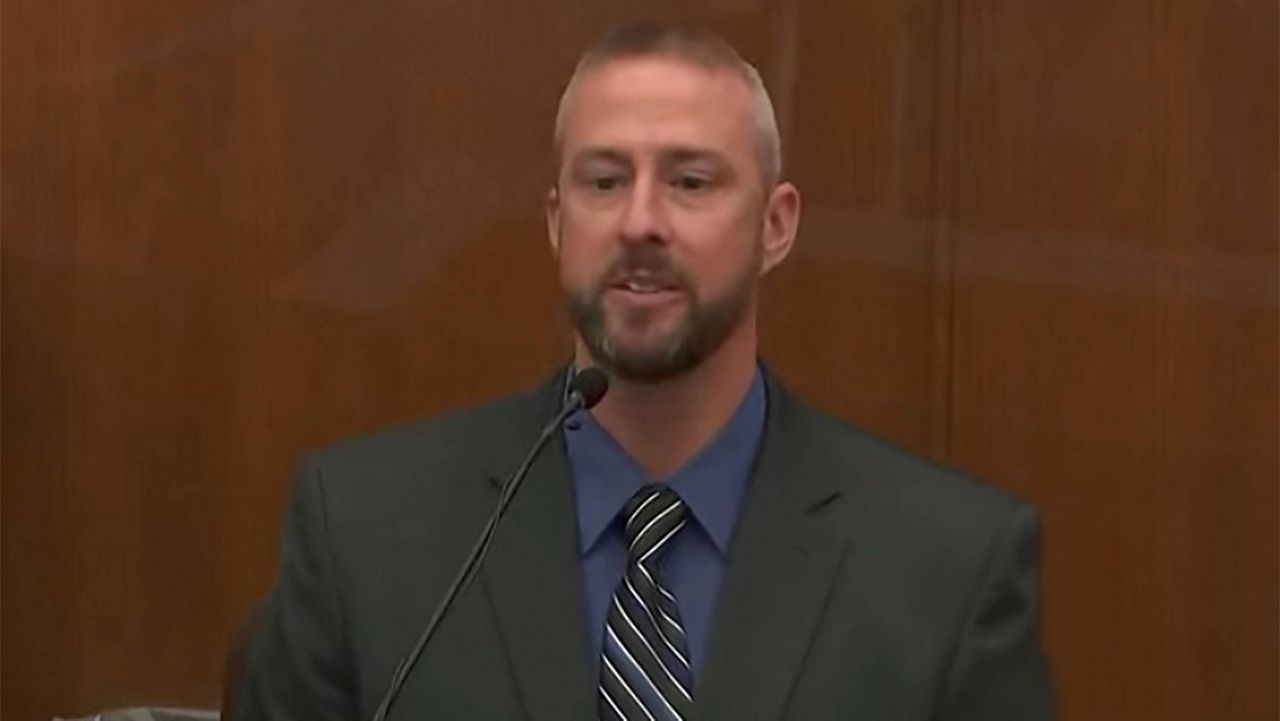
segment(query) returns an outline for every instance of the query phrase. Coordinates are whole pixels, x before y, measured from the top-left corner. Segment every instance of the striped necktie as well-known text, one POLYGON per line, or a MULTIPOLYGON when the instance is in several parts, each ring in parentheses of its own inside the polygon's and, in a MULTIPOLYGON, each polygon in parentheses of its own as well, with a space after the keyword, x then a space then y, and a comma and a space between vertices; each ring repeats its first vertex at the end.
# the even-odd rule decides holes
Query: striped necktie
POLYGON ((665 486, 651 485, 643 488, 627 503, 624 511, 628 555, 625 571, 609 607, 602 651, 599 694, 599 714, 601 721, 672 721, 688 717, 692 703, 692 676, 684 631, 681 624, 675 596, 661 585, 659 571, 663 550, 686 523, 687 507, 677 494, 665 486))

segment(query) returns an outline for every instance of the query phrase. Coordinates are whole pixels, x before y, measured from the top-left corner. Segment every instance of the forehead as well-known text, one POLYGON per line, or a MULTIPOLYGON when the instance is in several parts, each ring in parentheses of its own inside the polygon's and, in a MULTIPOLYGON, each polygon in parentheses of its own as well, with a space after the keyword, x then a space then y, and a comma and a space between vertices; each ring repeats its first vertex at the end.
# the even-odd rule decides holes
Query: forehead
POLYGON ((729 156, 753 153, 753 121, 750 92, 745 81, 731 70, 703 67, 680 59, 657 56, 612 60, 580 74, 567 98, 561 139, 566 158, 582 147, 605 147, 630 152, 657 151, 673 146, 714 150, 729 156))

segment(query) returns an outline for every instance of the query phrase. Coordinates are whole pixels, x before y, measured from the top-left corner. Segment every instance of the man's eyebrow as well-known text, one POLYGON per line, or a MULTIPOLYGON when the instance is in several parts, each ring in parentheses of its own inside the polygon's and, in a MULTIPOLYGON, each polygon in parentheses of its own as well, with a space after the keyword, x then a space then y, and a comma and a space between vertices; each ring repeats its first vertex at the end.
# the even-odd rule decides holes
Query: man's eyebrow
POLYGON ((600 160, 609 161, 621 164, 629 164, 630 160, 626 154, 616 149, 605 147, 587 147, 576 153, 573 158, 574 164, 579 163, 600 160))
POLYGON ((664 161, 670 163, 681 163, 695 161, 709 161, 719 164, 728 164, 724 155, 714 150, 701 148, 687 147, 674 147, 662 151, 661 156, 664 161))

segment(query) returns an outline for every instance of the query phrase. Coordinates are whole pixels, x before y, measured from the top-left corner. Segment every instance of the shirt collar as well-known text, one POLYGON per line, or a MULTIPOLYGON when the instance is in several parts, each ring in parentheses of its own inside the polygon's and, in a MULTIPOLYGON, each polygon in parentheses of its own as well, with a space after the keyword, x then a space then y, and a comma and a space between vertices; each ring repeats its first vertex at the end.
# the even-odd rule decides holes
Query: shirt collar
MULTIPOLYGON (((751 384, 733 415, 711 440, 683 467, 665 480, 684 500, 693 518, 706 532, 722 555, 726 555, 741 504, 750 481, 751 470, 764 426, 766 397, 762 373, 757 368, 751 384)), ((597 543, 631 496, 643 486, 660 479, 652 479, 587 411, 580 411, 567 418, 565 437, 574 483, 578 519, 580 552, 585 554, 597 543)))

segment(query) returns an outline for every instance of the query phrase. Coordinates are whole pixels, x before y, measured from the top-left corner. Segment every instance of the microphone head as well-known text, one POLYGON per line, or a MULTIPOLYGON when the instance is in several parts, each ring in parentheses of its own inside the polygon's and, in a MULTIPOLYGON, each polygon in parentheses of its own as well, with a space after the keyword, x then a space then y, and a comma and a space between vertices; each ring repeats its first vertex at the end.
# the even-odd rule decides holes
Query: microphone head
POLYGON ((591 408, 603 398, 609 388, 609 380, 607 374, 597 368, 591 367, 582 370, 575 374, 569 388, 570 393, 578 393, 581 397, 584 410, 591 408))

